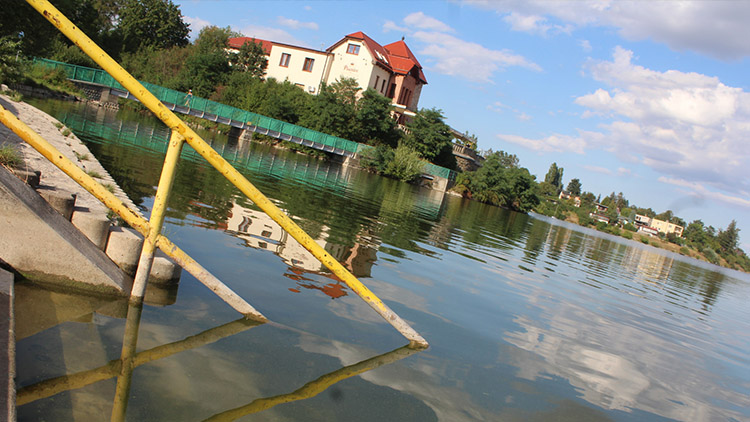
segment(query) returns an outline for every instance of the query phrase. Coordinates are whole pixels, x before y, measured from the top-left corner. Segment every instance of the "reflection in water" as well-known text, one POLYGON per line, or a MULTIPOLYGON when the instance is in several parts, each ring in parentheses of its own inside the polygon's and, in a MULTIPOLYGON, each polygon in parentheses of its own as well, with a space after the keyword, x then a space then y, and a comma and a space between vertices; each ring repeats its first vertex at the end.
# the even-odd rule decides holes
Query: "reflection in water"
POLYGON ((404 346, 390 352, 347 366, 322 376, 306 384, 293 392, 272 397, 257 399, 244 406, 229 410, 210 417, 205 421, 233 421, 241 417, 269 409, 280 404, 311 398, 319 394, 334 384, 346 379, 403 359, 420 351, 409 346, 404 346))
MULTIPOLYGON (((369 286, 431 341, 432 348, 400 363, 360 374, 309 400, 278 406, 256 415, 248 413, 323 387, 314 383, 288 393, 311 380, 328 381, 353 368, 346 368, 398 337, 382 321, 236 191, 217 172, 185 153, 169 205, 167 231, 202 263, 215 270, 240 296, 257 299, 279 325, 267 324, 245 334, 227 335, 224 340, 139 366, 140 353, 121 355, 122 322, 103 315, 124 318, 127 306, 90 300, 65 300, 72 308, 57 311, 71 321, 58 329, 51 314, 38 314, 24 304, 18 326, 27 335, 19 343, 19 385, 39 385, 74 372, 65 383, 82 387, 20 406, 25 420, 90 420, 110 412, 123 356, 137 366, 131 384, 128 420, 182 420, 242 416, 241 420, 413 420, 417 421, 652 420, 749 420, 750 414, 749 277, 633 242, 544 217, 524 215, 428 191, 298 155, 219 137, 209 140, 306 231, 369 286), (309 295, 288 293, 317 291, 337 300, 310 300, 309 295), (98 356, 81 345, 101 343, 109 344, 98 356), (107 379, 90 387, 83 387, 93 379, 107 379), (90 378, 83 374, 99 365, 90 378)), ((121 140, 110 143, 92 136, 89 147, 130 196, 148 206, 163 158, 159 151, 159 129, 139 117, 122 123, 121 140)), ((232 310, 216 306, 214 297, 188 278, 181 283, 179 299, 171 307, 144 307, 138 345, 153 351, 191 333, 235 318, 232 310)), ((115 127, 117 120, 98 110, 87 119, 115 127)), ((57 297, 33 294, 45 306, 62 303, 57 297)))
MULTIPOLYGON (((126 421, 127 404, 131 395, 130 388, 133 378, 133 371, 139 366, 183 352, 205 346, 263 324, 243 318, 218 326, 182 340, 159 346, 140 352, 136 352, 140 322, 143 309, 138 305, 130 305, 128 309, 122 346, 121 358, 114 360, 100 367, 46 380, 20 388, 17 393, 16 404, 21 406, 65 392, 85 387, 98 382, 117 377, 117 384, 112 409, 112 421, 126 421)), ((312 398, 338 382, 408 357, 422 350, 408 345, 389 352, 349 365, 317 378, 291 393, 255 400, 244 406, 217 414, 206 420, 217 421, 230 421, 252 413, 260 412, 281 404, 312 398)))

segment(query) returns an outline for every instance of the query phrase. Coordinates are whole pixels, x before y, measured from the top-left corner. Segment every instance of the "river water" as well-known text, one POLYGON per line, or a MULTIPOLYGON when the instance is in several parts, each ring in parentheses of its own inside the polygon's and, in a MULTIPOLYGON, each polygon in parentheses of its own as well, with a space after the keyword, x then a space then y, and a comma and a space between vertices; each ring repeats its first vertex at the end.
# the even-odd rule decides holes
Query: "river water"
MULTIPOLYGON (((406 340, 187 147, 183 154, 165 226, 167 236, 273 322, 257 326, 243 322, 237 313, 186 272, 177 289, 151 289, 142 311, 118 301, 48 291, 29 284, 17 284, 18 419, 22 421, 115 420, 144 421, 238 420, 247 421, 549 421, 750 420, 750 277, 644 245, 542 217, 520 214, 415 187, 256 143, 245 143, 207 132, 204 137, 304 229, 431 343, 426 351, 403 350, 406 340)), ((51 101, 35 103, 72 128, 137 204, 149 214, 169 133, 152 118, 51 101)))

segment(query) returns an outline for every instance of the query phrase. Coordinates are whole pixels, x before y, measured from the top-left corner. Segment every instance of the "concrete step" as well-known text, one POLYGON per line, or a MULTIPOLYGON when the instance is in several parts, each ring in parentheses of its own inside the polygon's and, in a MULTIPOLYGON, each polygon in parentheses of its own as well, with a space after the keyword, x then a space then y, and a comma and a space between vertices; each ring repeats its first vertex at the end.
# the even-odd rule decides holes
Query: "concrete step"
MULTIPOLYGON (((41 172, 33 171, 13 171, 17 177, 36 189, 37 193, 56 211, 75 226, 96 248, 102 251, 123 271, 131 277, 135 275, 143 243, 143 236, 133 229, 112 225, 112 221, 100 209, 92 210, 86 207, 76 206, 76 194, 41 183, 41 172)), ((164 287, 172 287, 178 285, 182 268, 158 249, 152 267, 148 283, 164 287)))

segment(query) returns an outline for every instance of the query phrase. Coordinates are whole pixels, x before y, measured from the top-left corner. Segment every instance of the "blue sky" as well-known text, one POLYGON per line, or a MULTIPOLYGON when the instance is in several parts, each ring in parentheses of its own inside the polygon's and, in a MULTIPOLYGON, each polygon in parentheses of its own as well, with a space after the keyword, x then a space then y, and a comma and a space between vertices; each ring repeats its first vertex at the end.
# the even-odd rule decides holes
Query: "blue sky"
POLYGON ((351 32, 362 31, 383 45, 399 40, 402 36, 423 66, 428 83, 421 92, 420 107, 443 109, 447 124, 462 132, 468 131, 479 136, 479 149, 503 150, 517 155, 522 165, 542 180, 552 162, 564 168, 564 183, 579 177, 584 190, 604 195, 621 191, 632 204, 653 209, 658 213, 669 209, 688 222, 699 219, 719 229, 735 218, 740 228, 741 246, 750 253, 750 42, 750 2, 738 1, 499 1, 404 2, 334 1, 224 1, 176 0, 195 37, 204 25, 228 26, 247 36, 324 49, 351 32))

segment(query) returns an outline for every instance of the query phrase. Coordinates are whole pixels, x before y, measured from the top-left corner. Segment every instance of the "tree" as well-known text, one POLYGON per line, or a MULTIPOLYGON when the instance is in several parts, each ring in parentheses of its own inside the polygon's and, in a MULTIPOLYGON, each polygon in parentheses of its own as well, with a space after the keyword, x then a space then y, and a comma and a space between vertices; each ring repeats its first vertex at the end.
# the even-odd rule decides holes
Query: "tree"
POLYGON ((562 189, 563 168, 558 168, 556 163, 553 162, 550 167, 545 177, 544 182, 550 185, 556 189, 554 195, 557 195, 562 189))
POLYGON ((19 63, 16 59, 16 55, 19 53, 20 45, 20 41, 8 36, 0 38, 0 82, 13 82, 20 76, 19 63))
POLYGON ((720 230, 717 236, 717 240, 722 251, 728 253, 733 253, 736 251, 739 241, 739 234, 740 229, 736 227, 736 221, 732 220, 728 226, 726 230, 720 230))
POLYGON ((234 63, 234 69, 239 71, 248 72, 253 76, 262 79, 265 77, 268 62, 265 51, 263 49, 261 44, 252 39, 251 41, 246 42, 241 46, 234 63))
POLYGON ((470 192, 471 197, 479 201, 508 208, 523 212, 527 212, 539 203, 535 179, 526 168, 506 167, 502 156, 499 152, 488 155, 482 167, 474 172, 462 173, 457 182, 470 192))
POLYGON ((215 90, 218 85, 226 83, 231 70, 225 48, 228 39, 233 34, 230 28, 221 28, 214 26, 208 26, 202 29, 186 60, 180 75, 180 80, 183 85, 178 88, 184 91, 192 89, 197 96, 207 97, 215 90))
POLYGON ((309 108, 303 114, 300 119, 300 125, 335 136, 347 139, 355 138, 356 132, 355 113, 356 93, 359 88, 355 81, 345 77, 342 81, 337 81, 330 85, 323 84, 318 95, 314 97, 309 108))
POLYGON ((188 45, 189 25, 183 21, 180 9, 170 0, 124 0, 119 16, 120 20, 116 30, 122 40, 122 52, 134 52, 145 47, 153 47, 159 49, 188 45))
POLYGON ((357 136, 354 140, 376 146, 381 145, 387 145, 393 148, 397 147, 401 134, 397 127, 396 121, 391 116, 391 100, 379 94, 374 90, 370 88, 365 91, 357 103, 355 117, 357 125, 357 136))
POLYGON ((575 178, 568 183, 567 190, 571 195, 578 196, 581 194, 581 187, 582 187, 579 179, 575 178))
POLYGON ((411 121, 407 123, 408 133, 403 140, 404 144, 419 153, 421 157, 435 164, 443 166, 452 169, 456 168, 456 163, 455 158, 452 153, 452 142, 453 136, 448 125, 444 123, 443 118, 442 110, 434 108, 430 109, 421 109, 411 121))

